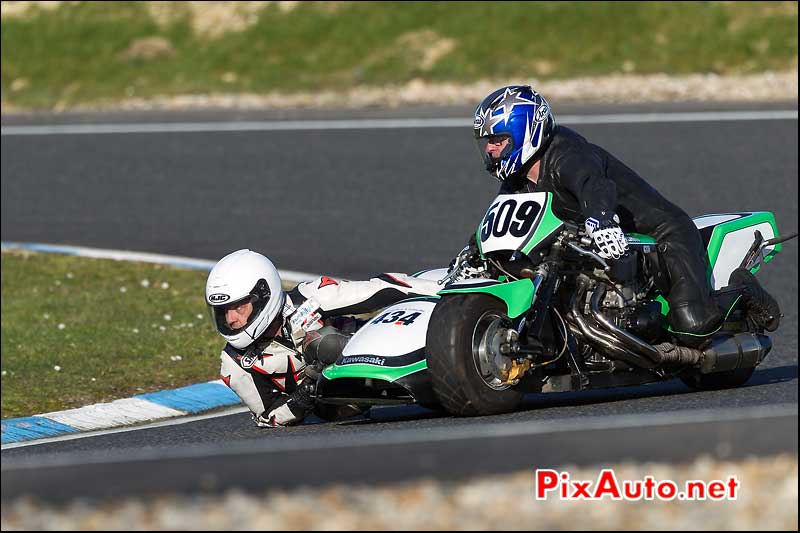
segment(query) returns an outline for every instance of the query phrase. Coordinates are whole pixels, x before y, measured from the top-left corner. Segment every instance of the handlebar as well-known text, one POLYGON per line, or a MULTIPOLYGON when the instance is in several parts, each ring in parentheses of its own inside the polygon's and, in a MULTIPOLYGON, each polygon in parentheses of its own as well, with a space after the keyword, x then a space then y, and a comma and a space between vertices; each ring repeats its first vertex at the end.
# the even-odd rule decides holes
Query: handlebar
POLYGON ((784 236, 778 236, 772 239, 765 241, 762 246, 769 246, 785 242, 794 238, 798 237, 798 232, 794 232, 784 236))
POLYGON ((571 242, 566 241, 566 245, 581 255, 591 258, 597 262, 602 266, 604 271, 608 272, 610 269, 610 267, 606 261, 600 256, 596 253, 582 248, 571 242))

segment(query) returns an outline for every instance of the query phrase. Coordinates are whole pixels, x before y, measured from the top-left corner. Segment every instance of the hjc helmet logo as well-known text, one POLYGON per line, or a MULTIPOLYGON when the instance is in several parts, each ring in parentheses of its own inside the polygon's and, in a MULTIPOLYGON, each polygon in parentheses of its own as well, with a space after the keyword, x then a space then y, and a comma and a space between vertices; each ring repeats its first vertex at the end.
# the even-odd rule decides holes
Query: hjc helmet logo
POLYGON ((208 299, 210 303, 214 304, 217 303, 222 303, 227 301, 231 298, 228 294, 217 293, 215 294, 210 295, 208 299))

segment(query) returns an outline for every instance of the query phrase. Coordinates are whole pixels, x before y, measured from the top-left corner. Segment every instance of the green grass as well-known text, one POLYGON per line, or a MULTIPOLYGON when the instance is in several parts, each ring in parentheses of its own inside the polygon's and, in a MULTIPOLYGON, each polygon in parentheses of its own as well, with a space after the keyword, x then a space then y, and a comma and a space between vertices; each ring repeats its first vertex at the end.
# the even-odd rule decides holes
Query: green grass
POLYGON ((25 416, 58 410, 211 380, 218 377, 219 354, 224 342, 216 333, 209 319, 204 301, 204 289, 207 272, 148 264, 82 258, 64 255, 2 251, 2 418, 25 416))
POLYGON ((36 11, 24 17, 5 17, 2 21, 2 98, 6 103, 25 108, 47 108, 114 101, 130 96, 149 97, 159 95, 345 89, 355 86, 401 83, 414 79, 466 82, 484 78, 555 79, 622 72, 683 74, 696 72, 745 73, 796 68, 798 39, 797 2, 301 2, 294 10, 283 12, 273 3, 261 11, 251 27, 213 39, 194 32, 186 7, 171 3, 178 15, 169 23, 158 25, 143 2, 66 3, 53 11, 36 11), (124 61, 119 57, 136 38, 158 36, 168 40, 176 53, 156 59, 124 61), (450 51, 425 66, 425 56, 440 48, 450 51))

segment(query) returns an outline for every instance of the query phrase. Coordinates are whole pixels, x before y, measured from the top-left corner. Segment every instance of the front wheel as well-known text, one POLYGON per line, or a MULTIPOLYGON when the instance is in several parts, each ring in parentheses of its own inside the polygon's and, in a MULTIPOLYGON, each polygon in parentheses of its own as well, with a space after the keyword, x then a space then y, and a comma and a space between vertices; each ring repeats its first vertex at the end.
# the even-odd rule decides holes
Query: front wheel
POLYGON ((473 416, 499 414, 514 410, 521 402, 524 394, 503 383, 497 372, 495 357, 499 355, 499 347, 512 324, 506 313, 506 306, 496 298, 483 294, 445 295, 434 309, 429 324, 426 343, 427 349, 427 365, 431 378, 434 392, 444 408, 450 413, 459 416, 473 416))

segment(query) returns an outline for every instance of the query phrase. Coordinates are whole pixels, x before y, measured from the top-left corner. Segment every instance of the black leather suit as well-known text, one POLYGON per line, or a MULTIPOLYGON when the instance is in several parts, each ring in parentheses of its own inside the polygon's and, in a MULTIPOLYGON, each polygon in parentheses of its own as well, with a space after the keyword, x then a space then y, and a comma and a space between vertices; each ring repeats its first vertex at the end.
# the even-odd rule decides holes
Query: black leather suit
POLYGON ((554 197, 553 208, 555 214, 561 218, 580 225, 590 216, 606 222, 617 213, 622 231, 648 234, 658 241, 661 261, 670 276, 670 289, 666 296, 670 306, 668 320, 673 330, 697 335, 708 333, 720 322, 722 315, 711 296, 712 289, 707 278, 708 258, 699 232, 691 219, 681 208, 670 202, 632 170, 601 147, 590 143, 583 137, 569 128, 557 125, 542 156, 538 181, 534 184, 523 175, 514 180, 504 182, 500 193, 529 192, 552 192, 554 197))

